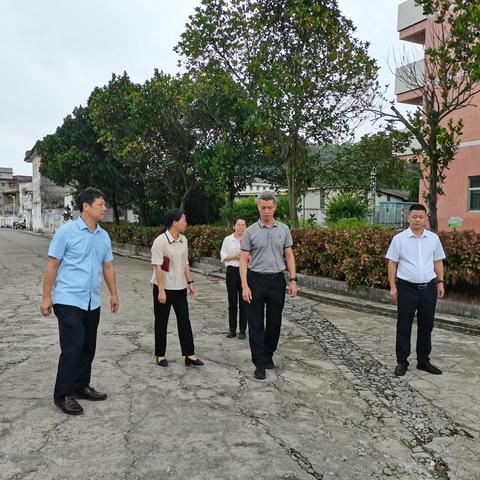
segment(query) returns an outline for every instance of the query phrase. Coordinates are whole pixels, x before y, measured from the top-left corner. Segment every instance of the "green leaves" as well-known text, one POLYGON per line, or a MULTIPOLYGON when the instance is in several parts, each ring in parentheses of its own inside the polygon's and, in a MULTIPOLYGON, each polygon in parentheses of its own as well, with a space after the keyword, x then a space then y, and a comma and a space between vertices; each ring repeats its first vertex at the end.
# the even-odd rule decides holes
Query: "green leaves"
POLYGON ((463 0, 416 0, 417 5, 423 6, 424 14, 433 16, 433 22, 428 21, 425 54, 425 75, 423 79, 407 69, 403 79, 422 96, 423 102, 414 112, 404 116, 393 106, 394 115, 386 114, 405 126, 420 146, 413 149, 413 159, 421 165, 423 178, 427 187, 425 198, 428 203, 430 228, 434 231, 438 230, 437 205, 438 196, 443 194, 443 185, 446 179, 449 166, 454 159, 459 146, 463 128, 463 122, 455 112, 472 105, 473 97, 480 92, 480 5, 479 1, 463 0))
POLYGON ((409 139, 402 132, 394 131, 382 131, 375 134, 365 135, 357 143, 331 147, 323 150, 320 154, 322 161, 320 180, 317 185, 327 190, 334 189, 366 196, 371 190, 372 175, 374 175, 377 188, 402 188, 405 178, 405 162, 398 158, 398 152, 403 151, 409 139))
POLYGON ((256 105, 261 128, 260 137, 268 157, 276 157, 285 169, 290 200, 292 222, 296 223, 296 200, 301 191, 296 188, 299 178, 314 179, 307 164, 301 160, 306 158, 307 146, 312 143, 327 143, 346 134, 349 128, 349 117, 358 116, 362 108, 358 99, 376 89, 377 65, 367 54, 367 45, 355 39, 353 24, 341 15, 334 0, 313 1, 285 0, 237 0, 230 2, 219 0, 204 0, 189 23, 176 49, 183 57, 183 62, 191 72, 204 72, 214 67, 229 74, 234 82, 244 90, 246 97, 256 105))

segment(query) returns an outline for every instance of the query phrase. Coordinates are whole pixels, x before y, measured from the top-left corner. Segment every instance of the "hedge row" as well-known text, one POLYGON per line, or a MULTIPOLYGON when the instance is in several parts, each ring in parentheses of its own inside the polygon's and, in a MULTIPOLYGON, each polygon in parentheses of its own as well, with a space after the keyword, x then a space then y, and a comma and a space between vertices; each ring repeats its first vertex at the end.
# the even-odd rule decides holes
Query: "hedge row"
MULTIPOLYGON (((316 230, 302 229, 292 230, 294 249, 298 271, 305 274, 322 276, 344 281, 351 286, 367 286, 387 288, 388 282, 384 256, 395 231, 366 228, 357 228, 348 230, 316 230)), ((440 236, 447 257, 445 261, 445 276, 446 284, 452 286, 459 284, 474 286, 480 286, 480 234, 473 232, 442 232, 440 236)), ((225 228, 213 226, 193 226, 188 228, 186 234, 189 241, 189 251, 192 261, 201 257, 211 257, 218 258, 223 238, 231 232, 225 228)), ((150 247, 155 237, 159 234, 160 227, 142 227, 130 224, 104 224, 114 241, 150 247)))
MULTIPOLYGON (((365 228, 359 228, 350 230, 296 230, 292 232, 295 244, 295 255, 299 271, 307 274, 323 276, 344 281, 351 286, 358 286, 362 285, 375 287, 388 288, 388 280, 386 272, 386 261, 384 257, 395 231, 365 228)), ((444 262, 446 285, 451 286, 462 284, 469 286, 480 286, 480 233, 468 231, 466 232, 441 232, 439 235, 447 257, 444 262)))

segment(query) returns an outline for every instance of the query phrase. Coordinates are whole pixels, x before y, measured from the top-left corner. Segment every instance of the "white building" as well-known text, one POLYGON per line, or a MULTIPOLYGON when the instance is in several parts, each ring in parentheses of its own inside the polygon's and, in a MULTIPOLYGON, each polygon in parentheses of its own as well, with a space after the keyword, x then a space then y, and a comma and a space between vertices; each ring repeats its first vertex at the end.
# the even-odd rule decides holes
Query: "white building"
POLYGON ((64 195, 70 193, 71 187, 61 187, 56 185, 40 172, 41 158, 38 153, 35 145, 32 149, 27 151, 25 155, 25 161, 32 164, 32 217, 31 219, 32 229, 37 232, 44 232, 53 233, 64 223, 64 219, 63 215, 64 211, 64 195))

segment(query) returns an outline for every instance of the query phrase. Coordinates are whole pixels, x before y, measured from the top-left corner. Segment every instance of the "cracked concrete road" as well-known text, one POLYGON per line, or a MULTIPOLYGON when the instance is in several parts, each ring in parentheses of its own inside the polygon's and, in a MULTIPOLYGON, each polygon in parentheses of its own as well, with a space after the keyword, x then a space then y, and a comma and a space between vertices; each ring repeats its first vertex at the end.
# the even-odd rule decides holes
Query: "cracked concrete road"
POLYGON ((202 369, 185 368, 180 353, 173 314, 169 329, 168 368, 158 368, 153 361, 153 317, 151 304, 150 267, 145 261, 116 257, 121 310, 116 317, 103 310, 92 384, 110 395, 106 402, 81 402, 86 413, 79 417, 67 417, 52 404, 52 391, 58 353, 56 317, 42 318, 38 311, 42 278, 49 240, 35 235, 1 229, 0 234, 1 315, 0 326, 0 479, 96 479, 137 480, 235 479, 288 480, 329 479, 355 480, 392 478, 404 480, 433 479, 479 480, 480 391, 479 382, 480 338, 435 329, 433 359, 446 373, 434 377, 414 369, 415 359, 403 380, 392 377, 394 321, 386 318, 320 304, 301 298, 287 302, 282 335, 274 371, 267 371, 267 381, 255 381, 247 342, 227 338, 226 297, 224 281, 196 274, 197 296, 190 304, 197 354, 207 363, 202 369))

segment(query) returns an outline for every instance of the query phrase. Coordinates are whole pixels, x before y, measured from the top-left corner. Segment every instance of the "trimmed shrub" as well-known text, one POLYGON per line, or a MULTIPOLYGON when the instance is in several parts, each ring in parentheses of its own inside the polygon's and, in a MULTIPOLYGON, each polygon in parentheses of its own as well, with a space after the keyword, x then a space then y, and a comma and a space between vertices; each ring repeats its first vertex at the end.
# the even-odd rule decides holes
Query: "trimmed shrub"
MULTIPOLYGON (((245 219, 248 226, 258 220, 259 216, 256 197, 251 197, 246 197, 235 201, 233 205, 233 217, 236 218, 240 217, 245 219)), ((276 199, 277 201, 277 208, 275 217, 281 222, 285 222, 289 219, 288 208, 288 197, 285 195, 277 195, 276 199)), ((226 224, 226 210, 224 206, 220 210, 220 216, 226 224)))
POLYGON ((112 240, 119 243, 131 244, 139 246, 150 247, 153 243, 154 239, 159 235, 162 227, 160 226, 150 227, 140 226, 139 224, 127 223, 119 223, 119 224, 107 222, 102 222, 101 225, 109 234, 112 240))
POLYGON ((336 230, 348 230, 363 227, 368 227, 370 226, 366 220, 362 218, 340 218, 334 222, 329 225, 329 229, 336 230))
POLYGON ((326 217, 326 222, 329 226, 342 219, 364 219, 369 207, 357 197, 346 193, 343 193, 332 199, 327 203, 325 215, 326 217))
POLYGON ((197 226, 187 229, 187 237, 189 241, 189 259, 196 260, 202 257, 220 258, 220 252, 222 244, 224 238, 232 232, 231 230, 224 227, 210 226, 197 226))

